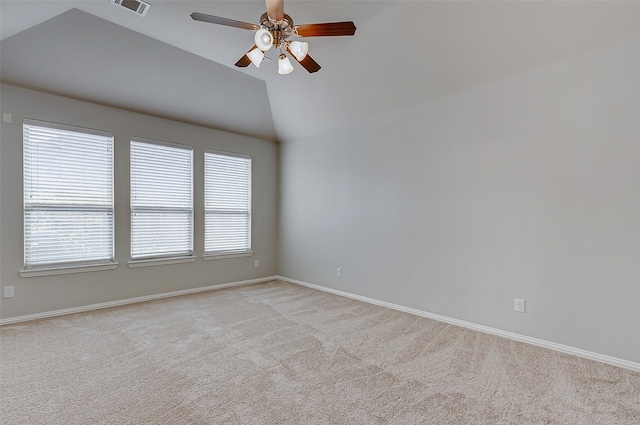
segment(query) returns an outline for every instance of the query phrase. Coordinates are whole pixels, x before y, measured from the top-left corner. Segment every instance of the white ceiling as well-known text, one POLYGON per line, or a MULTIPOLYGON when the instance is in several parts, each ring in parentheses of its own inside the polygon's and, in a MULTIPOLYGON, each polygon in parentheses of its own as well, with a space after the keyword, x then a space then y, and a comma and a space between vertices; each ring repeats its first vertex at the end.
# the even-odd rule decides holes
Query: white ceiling
POLYGON ((152 7, 144 18, 111 4, 109 0, 55 1, 0 1, 1 61, 1 81, 272 140, 286 141, 314 134, 364 118, 437 98, 591 51, 640 37, 640 2, 603 2, 375 1, 315 1, 285 0, 285 10, 298 24, 305 23, 353 20, 358 28, 355 37, 309 38, 310 54, 323 67, 318 73, 309 74, 296 64, 295 73, 280 77, 275 61, 267 62, 259 69, 232 66, 253 43, 250 31, 192 21, 189 16, 194 11, 255 23, 264 9, 263 1, 150 1, 152 7), (83 67, 83 80, 62 65, 51 67, 42 62, 57 52, 76 68, 83 67), (147 77, 143 86, 110 74, 113 69, 147 77))

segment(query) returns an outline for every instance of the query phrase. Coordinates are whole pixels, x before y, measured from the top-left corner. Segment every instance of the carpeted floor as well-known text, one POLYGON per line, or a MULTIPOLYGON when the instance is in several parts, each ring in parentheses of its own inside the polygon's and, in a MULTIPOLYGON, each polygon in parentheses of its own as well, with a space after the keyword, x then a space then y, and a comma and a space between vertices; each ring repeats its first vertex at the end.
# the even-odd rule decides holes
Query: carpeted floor
POLYGON ((610 366, 282 282, 270 282, 7 326, 1 328, 1 424, 12 424, 408 424, 640 424, 640 374, 610 366))

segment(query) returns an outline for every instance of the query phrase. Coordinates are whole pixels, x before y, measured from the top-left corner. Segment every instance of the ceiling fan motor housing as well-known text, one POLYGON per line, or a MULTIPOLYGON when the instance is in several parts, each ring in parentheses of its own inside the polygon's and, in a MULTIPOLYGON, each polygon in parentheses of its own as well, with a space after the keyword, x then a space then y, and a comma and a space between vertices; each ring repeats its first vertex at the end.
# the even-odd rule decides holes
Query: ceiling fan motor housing
POLYGON ((269 18, 266 13, 263 13, 260 18, 260 27, 268 30, 273 35, 273 46, 278 47, 290 36, 295 34, 294 23, 292 18, 288 14, 284 14, 284 19, 281 21, 274 21, 269 18))

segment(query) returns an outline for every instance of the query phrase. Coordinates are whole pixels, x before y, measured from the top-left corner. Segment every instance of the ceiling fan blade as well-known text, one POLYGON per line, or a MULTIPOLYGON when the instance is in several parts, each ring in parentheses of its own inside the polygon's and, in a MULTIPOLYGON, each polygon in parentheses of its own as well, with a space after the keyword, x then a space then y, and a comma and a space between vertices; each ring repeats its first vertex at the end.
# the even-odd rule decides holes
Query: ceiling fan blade
POLYGON ((283 21, 284 17, 284 0, 266 0, 266 6, 267 16, 272 20, 278 22, 283 21))
MULTIPOLYGON (((251 62, 250 58, 245 53, 235 64, 236 67, 247 67, 251 62)), ((247 51, 247 53, 251 52, 253 50, 258 47, 255 45, 247 51)))
POLYGON ((247 67, 250 63, 251 65, 251 60, 245 55, 244 54, 243 57, 238 60, 235 64, 236 67, 247 67))
POLYGON ((194 12, 190 15, 193 20, 205 22, 233 27, 250 30, 255 30, 259 27, 250 23, 210 15, 196 12, 194 12))
POLYGON ((320 70, 321 66, 312 58, 307 54, 303 60, 299 61, 297 59, 293 54, 287 45, 287 52, 297 61, 310 73, 314 73, 320 70))
POLYGON ((312 58, 308 55, 303 59, 304 60, 298 62, 310 73, 314 73, 320 70, 321 66, 312 58))
POLYGON ((251 61, 247 55, 246 54, 242 56, 235 64, 236 67, 247 67, 250 63, 251 65, 251 61))
POLYGON ((355 34, 356 28, 355 24, 351 21, 339 22, 325 23, 309 24, 298 25, 294 27, 300 37, 332 36, 351 36, 355 34))

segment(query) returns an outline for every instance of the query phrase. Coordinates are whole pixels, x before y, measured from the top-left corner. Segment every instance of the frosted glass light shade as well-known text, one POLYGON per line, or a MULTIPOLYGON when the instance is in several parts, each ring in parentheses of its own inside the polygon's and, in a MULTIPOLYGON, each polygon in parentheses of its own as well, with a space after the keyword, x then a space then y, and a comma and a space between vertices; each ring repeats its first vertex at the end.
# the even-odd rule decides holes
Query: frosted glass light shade
POLYGON ((283 54, 280 54, 280 56, 278 62, 279 70, 278 68, 278 73, 284 75, 292 72, 294 69, 288 58, 283 54))
POLYGON ((272 47, 273 39, 273 35, 266 29, 262 28, 257 31, 255 35, 255 45, 263 51, 267 51, 272 47))
POLYGON ((295 57, 298 61, 302 61, 307 55, 308 51, 308 42, 293 41, 289 44, 289 48, 291 52, 295 57))
POLYGON ((264 52, 258 48, 255 48, 246 54, 254 65, 255 65, 258 69, 260 65, 264 58, 264 52))

